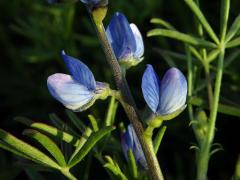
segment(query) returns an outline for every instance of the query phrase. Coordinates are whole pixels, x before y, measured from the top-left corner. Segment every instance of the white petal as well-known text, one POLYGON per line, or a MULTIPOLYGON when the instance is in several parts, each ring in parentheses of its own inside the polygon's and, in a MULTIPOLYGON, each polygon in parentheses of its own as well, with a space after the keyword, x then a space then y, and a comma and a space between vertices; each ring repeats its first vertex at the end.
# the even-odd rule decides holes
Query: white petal
POLYGON ((142 36, 139 30, 135 24, 131 23, 130 25, 132 32, 133 32, 136 43, 136 51, 134 53, 135 57, 141 58, 143 56, 144 52, 144 46, 142 36))

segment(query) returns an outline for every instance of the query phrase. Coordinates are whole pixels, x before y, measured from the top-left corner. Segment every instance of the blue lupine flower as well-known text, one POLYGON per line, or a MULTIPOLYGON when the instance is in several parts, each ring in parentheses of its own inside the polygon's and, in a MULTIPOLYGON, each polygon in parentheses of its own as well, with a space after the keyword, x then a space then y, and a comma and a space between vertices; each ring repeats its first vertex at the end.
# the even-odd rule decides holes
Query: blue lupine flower
POLYGON ((161 116, 167 115, 171 114, 184 107, 186 101, 187 91, 187 82, 185 77, 181 72, 181 71, 176 68, 170 68, 165 74, 161 82, 160 81, 152 66, 148 65, 144 73, 142 80, 142 90, 145 101, 153 112, 161 116))
POLYGON ((104 92, 109 88, 105 83, 96 82, 92 73, 86 65, 79 60, 70 56, 66 55, 64 51, 62 51, 62 57, 71 75, 59 73, 54 74, 48 77, 47 84, 50 93, 54 98, 62 103, 66 107, 72 110, 77 111, 82 111, 86 109, 92 105, 95 101, 95 100, 99 98, 103 98, 107 96, 104 92))
POLYGON ((145 169, 147 169, 147 163, 141 145, 139 141, 132 125, 130 125, 132 124, 128 125, 127 131, 122 134, 121 141, 122 147, 124 154, 125 157, 128 161, 128 151, 131 149, 133 153, 136 163, 145 169))
POLYGON ((92 7, 107 6, 108 4, 108 0, 79 0, 82 2, 90 6, 91 7, 92 7))
POLYGON ((116 57, 119 61, 127 66, 127 68, 134 65, 138 64, 139 62, 143 60, 144 48, 142 37, 140 32, 135 24, 129 24, 128 20, 127 19, 124 15, 124 14, 117 12, 112 18, 108 26, 106 31, 108 39, 112 47, 116 57))

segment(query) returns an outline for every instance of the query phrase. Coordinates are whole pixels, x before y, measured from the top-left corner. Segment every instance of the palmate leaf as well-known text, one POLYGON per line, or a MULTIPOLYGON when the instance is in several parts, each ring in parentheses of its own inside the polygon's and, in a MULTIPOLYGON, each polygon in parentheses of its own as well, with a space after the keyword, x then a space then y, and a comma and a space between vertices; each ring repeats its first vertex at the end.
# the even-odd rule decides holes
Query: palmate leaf
POLYGON ((77 146, 79 142, 77 137, 74 136, 64 131, 62 131, 54 127, 43 123, 35 122, 23 117, 17 117, 14 119, 30 127, 39 131, 47 134, 57 138, 60 140, 64 141, 73 145, 73 146, 77 146))
POLYGON ((197 46, 209 48, 215 48, 216 46, 215 44, 206 40, 201 39, 187 34, 172 30, 161 29, 157 28, 159 29, 154 29, 149 31, 147 34, 148 37, 155 36, 162 36, 174 39, 181 41, 185 43, 191 44, 197 46))
POLYGON ((15 153, 17 155, 23 156, 23 157, 40 164, 56 169, 60 170, 61 168, 58 164, 49 157, 42 152, 36 148, 30 145, 15 137, 9 133, 1 129, 0 130, 0 140, 5 143, 1 143, 1 147, 5 147, 6 150, 13 149, 11 152, 15 153), (6 148, 7 147, 9 148, 6 148))
POLYGON ((115 129, 115 127, 109 126, 107 127, 105 127, 96 132, 92 133, 90 137, 89 137, 87 141, 82 148, 78 152, 74 157, 72 157, 68 163, 68 166, 71 167, 72 167, 79 163, 88 153, 98 141, 102 139, 102 138, 113 130, 115 129))
POLYGON ((219 42, 219 40, 212 28, 209 24, 205 17, 197 5, 193 0, 185 0, 186 4, 187 4, 198 19, 209 35, 214 41, 214 42, 218 44, 219 42))
POLYGON ((66 166, 65 158, 64 157, 61 151, 55 143, 49 138, 45 135, 35 130, 31 129, 28 129, 24 130, 23 134, 32 138, 42 145, 57 161, 59 164, 59 165, 63 167, 66 166))
POLYGON ((83 146, 85 144, 92 133, 92 129, 88 127, 87 127, 81 138, 79 140, 78 146, 76 148, 74 152, 70 158, 70 162, 72 160, 81 149, 83 146))
POLYGON ((126 180, 128 179, 122 172, 120 168, 116 162, 109 156, 105 156, 105 157, 107 161, 108 162, 104 164, 104 167, 110 170, 111 172, 122 180, 126 180))
POLYGON ((78 133, 69 126, 59 118, 56 114, 53 113, 49 115, 49 117, 52 122, 58 129, 67 131, 68 132, 77 137, 79 136, 78 133))

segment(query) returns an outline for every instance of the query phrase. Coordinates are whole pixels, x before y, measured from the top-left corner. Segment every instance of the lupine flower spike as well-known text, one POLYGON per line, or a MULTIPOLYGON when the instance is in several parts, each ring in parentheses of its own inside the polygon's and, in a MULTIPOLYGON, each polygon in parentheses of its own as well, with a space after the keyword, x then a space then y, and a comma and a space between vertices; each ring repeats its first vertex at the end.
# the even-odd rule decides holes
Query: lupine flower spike
POLYGON ((110 43, 112 47, 116 57, 122 66, 126 68, 127 69, 131 67, 136 65, 143 60, 144 49, 143 40, 140 32, 135 24, 129 24, 128 20, 127 19, 124 15, 124 14, 117 12, 112 18, 108 26, 106 31, 109 42, 110 43))
POLYGON ((149 107, 156 116, 164 118, 162 119, 164 120, 168 120, 173 118, 182 112, 185 107, 187 92, 187 82, 185 77, 181 72, 181 71, 176 68, 170 68, 165 74, 161 82, 160 81, 152 66, 151 65, 147 65, 147 67, 144 73, 142 80, 142 90, 144 98, 149 107))
POLYGON ((125 157, 128 161, 128 151, 131 149, 135 159, 136 163, 141 167, 145 169, 147 169, 147 164, 143 151, 141 147, 141 145, 139 141, 132 125, 128 125, 127 131, 122 134, 121 141, 122 147, 124 154, 125 157))
POLYGON ((92 73, 86 65, 79 60, 70 56, 66 55, 64 51, 62 51, 62 57, 71 75, 59 73, 54 74, 48 77, 47 84, 50 93, 54 98, 62 103, 65 107, 74 111, 82 111, 88 108, 93 105, 96 99, 105 99, 108 95, 109 86, 107 84, 95 81, 94 77, 92 73))

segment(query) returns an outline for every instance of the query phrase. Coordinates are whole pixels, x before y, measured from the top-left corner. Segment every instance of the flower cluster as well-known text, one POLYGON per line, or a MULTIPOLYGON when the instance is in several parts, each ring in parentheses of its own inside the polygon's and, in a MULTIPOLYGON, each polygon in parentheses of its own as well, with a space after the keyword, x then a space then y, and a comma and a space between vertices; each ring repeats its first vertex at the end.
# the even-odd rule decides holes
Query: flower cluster
MULTIPOLYGON (((70 73, 70 75, 58 73, 50 76, 47 81, 48 88, 52 96, 66 107, 75 111, 83 111, 90 107, 98 99, 104 99, 111 94, 111 90, 107 84, 105 83, 95 81, 94 75, 84 63, 77 59, 67 55, 62 50, 62 57, 70 73)), ((186 101, 187 91, 187 80, 178 68, 170 68, 165 74, 161 82, 151 65, 148 64, 142 78, 142 88, 143 96, 147 104, 153 113, 154 117, 161 117, 164 120, 171 119, 177 115, 184 109, 186 101)), ((113 16, 109 24, 106 29, 106 35, 109 43, 122 69, 127 69, 138 64, 143 60, 144 48, 143 39, 140 32, 135 24, 130 24, 124 14, 117 12, 113 16)), ((132 125, 129 125, 126 132, 122 134, 121 143, 122 141, 122 148, 125 156, 128 160, 128 151, 131 150, 138 165, 142 166, 145 169, 147 169, 147 163, 142 149, 132 125)), ((80 0, 90 8, 104 6, 108 4, 108 0, 80 0)), ((152 121, 157 120, 153 117, 152 121)))

